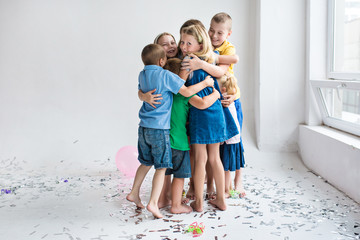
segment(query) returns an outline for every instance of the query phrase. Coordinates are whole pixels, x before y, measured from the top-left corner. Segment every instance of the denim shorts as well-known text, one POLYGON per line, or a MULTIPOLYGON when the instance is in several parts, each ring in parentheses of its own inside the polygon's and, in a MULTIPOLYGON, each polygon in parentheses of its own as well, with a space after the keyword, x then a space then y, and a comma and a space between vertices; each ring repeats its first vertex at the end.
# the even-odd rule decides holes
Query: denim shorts
POLYGON ((190 178, 191 176, 191 171, 190 158, 189 151, 184 151, 173 149, 172 150, 172 157, 173 169, 167 169, 165 175, 169 175, 174 174, 175 179, 176 178, 190 178))
POLYGON ((138 154, 139 152, 138 159, 141 164, 148 166, 154 165, 155 169, 168 168, 172 168, 172 155, 170 143, 170 129, 155 129, 147 128, 139 126, 138 133, 138 154))

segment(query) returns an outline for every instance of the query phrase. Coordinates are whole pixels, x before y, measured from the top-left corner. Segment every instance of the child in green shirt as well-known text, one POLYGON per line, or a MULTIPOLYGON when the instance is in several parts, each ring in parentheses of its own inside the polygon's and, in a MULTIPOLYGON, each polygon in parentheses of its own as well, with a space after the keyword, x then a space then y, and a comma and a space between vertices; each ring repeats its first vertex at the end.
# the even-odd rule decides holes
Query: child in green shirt
MULTIPOLYGON (((205 109, 212 105, 220 96, 219 91, 213 91, 213 93, 203 98, 197 96, 185 97, 180 94, 173 95, 173 103, 171 112, 170 129, 170 139, 172 151, 172 155, 173 169, 167 169, 164 185, 159 201, 159 208, 169 205, 171 198, 171 205, 170 212, 175 214, 182 213, 188 213, 192 211, 192 208, 182 201, 182 194, 184 186, 184 178, 191 178, 191 171, 189 151, 190 147, 188 139, 186 125, 190 107, 189 101, 192 97, 192 105, 199 109, 205 109), (173 179, 171 185, 171 174, 174 174, 173 179)), ((176 58, 168 60, 167 64, 163 68, 181 76, 180 70, 181 66, 181 60, 176 58)))

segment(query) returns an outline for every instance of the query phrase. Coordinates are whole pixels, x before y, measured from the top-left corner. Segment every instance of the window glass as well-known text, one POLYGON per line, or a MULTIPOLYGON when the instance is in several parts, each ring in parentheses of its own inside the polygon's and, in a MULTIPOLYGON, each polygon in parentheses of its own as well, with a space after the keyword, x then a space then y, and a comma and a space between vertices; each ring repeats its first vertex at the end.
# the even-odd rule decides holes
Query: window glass
POLYGON ((332 72, 360 72, 360 0, 334 0, 333 19, 333 43, 334 43, 333 47, 332 72))
POLYGON ((330 117, 357 124, 359 124, 360 128, 360 91, 358 90, 347 89, 331 88, 320 88, 321 94, 326 107, 327 115, 330 117))

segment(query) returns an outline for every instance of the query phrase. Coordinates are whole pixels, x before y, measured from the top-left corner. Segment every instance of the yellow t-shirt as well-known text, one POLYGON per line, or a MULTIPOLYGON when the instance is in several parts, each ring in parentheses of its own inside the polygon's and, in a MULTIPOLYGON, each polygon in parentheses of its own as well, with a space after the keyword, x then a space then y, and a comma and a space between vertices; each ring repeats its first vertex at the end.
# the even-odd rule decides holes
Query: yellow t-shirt
MULTIPOLYGON (((218 51, 220 55, 234 55, 236 53, 235 46, 230 43, 226 39, 223 44, 219 47, 215 49, 214 50, 214 51, 218 51)), ((235 64, 231 64, 228 69, 228 72, 233 75, 234 75, 233 66, 235 64)), ((236 99, 239 99, 240 97, 240 90, 238 86, 239 85, 236 85, 237 91, 236 95, 236 99)))

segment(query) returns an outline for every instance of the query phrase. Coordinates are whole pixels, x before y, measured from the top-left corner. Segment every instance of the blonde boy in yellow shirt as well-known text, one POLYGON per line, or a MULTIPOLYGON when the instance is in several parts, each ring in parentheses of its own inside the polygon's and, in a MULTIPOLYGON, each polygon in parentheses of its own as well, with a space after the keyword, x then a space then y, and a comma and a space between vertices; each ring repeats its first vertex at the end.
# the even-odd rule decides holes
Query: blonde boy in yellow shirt
MULTIPOLYGON (((220 56, 218 56, 217 62, 221 62, 223 64, 229 64, 227 71, 232 75, 234 75, 233 66, 238 60, 238 56, 236 55, 236 51, 235 46, 230 43, 227 39, 232 33, 232 21, 231 17, 227 14, 222 12, 213 16, 211 20, 210 27, 208 33, 210 37, 214 50, 219 52, 220 56), (222 56, 226 55, 226 57, 222 56)), ((238 85, 237 88, 236 99, 240 99, 240 91, 238 85)))
MULTIPOLYGON (((210 27, 208 33, 215 51, 218 51, 220 55, 217 61, 223 64, 229 64, 227 71, 232 75, 234 75, 233 66, 238 60, 238 56, 236 54, 235 46, 230 43, 227 39, 232 33, 232 19, 227 13, 221 12, 213 16, 211 20, 210 27)), ((240 143, 240 156, 236 157, 241 159, 237 160, 235 177, 234 181, 235 187, 235 193, 239 194, 240 197, 245 197, 245 191, 243 187, 241 173, 241 168, 243 168, 245 163, 243 153, 244 151, 241 139, 240 143)), ((240 99, 240 90, 237 84, 236 86, 236 93, 234 101, 240 126, 240 133, 242 128, 243 116, 240 99)), ((228 103, 229 105, 232 101, 230 99, 228 103)), ((222 106, 226 106, 226 100, 224 105, 222 106)))

